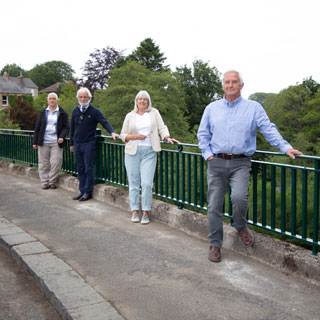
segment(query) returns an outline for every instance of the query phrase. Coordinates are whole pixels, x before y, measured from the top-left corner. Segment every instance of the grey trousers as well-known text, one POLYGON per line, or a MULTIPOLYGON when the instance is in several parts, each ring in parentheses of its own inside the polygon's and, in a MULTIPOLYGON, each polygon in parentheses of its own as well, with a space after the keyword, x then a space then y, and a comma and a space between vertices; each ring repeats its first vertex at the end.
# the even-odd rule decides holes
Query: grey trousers
POLYGON ((61 169, 63 157, 63 148, 59 148, 58 143, 44 143, 43 146, 38 146, 38 163, 39 167, 38 170, 41 184, 52 183, 57 183, 58 177, 61 169))
POLYGON ((222 214, 224 197, 228 189, 228 183, 230 184, 231 190, 231 199, 233 211, 233 218, 235 227, 238 231, 246 226, 246 216, 248 205, 248 189, 251 167, 251 157, 227 160, 216 157, 208 161, 207 173, 208 193, 207 192, 208 210, 209 238, 210 244, 216 247, 221 248, 223 241, 223 225, 222 214))

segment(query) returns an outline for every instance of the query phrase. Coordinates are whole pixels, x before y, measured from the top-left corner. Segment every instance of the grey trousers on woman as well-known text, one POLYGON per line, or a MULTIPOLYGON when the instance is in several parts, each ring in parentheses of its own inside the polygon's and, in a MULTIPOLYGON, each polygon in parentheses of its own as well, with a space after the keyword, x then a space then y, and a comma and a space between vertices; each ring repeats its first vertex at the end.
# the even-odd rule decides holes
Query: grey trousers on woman
POLYGON ((235 227, 238 231, 246 226, 246 215, 248 207, 248 189, 251 167, 251 157, 228 160, 215 157, 211 160, 208 161, 207 175, 208 191, 207 195, 208 207, 209 240, 211 245, 221 248, 223 240, 223 225, 222 214, 224 197, 228 189, 228 183, 231 185, 231 197, 233 212, 233 218, 235 227))
POLYGON ((58 143, 44 143, 43 146, 38 146, 38 166, 39 164, 38 170, 41 184, 56 184, 58 179, 59 174, 61 169, 63 157, 63 148, 59 148, 58 143))

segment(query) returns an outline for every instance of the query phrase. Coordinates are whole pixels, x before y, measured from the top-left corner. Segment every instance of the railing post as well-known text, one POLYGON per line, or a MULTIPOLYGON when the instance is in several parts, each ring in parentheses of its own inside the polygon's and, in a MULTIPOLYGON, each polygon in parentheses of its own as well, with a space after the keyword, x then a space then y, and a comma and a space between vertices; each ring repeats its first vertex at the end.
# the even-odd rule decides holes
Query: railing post
POLYGON ((102 178, 102 161, 101 163, 103 156, 102 148, 104 140, 104 139, 101 135, 101 129, 96 129, 96 142, 95 161, 95 184, 104 183, 104 181, 102 178))
POLYGON ((319 226, 319 176, 320 162, 319 160, 315 160, 315 166, 314 187, 314 196, 313 225, 313 238, 312 253, 313 255, 317 255, 319 247, 318 243, 319 237, 318 238, 319 226))

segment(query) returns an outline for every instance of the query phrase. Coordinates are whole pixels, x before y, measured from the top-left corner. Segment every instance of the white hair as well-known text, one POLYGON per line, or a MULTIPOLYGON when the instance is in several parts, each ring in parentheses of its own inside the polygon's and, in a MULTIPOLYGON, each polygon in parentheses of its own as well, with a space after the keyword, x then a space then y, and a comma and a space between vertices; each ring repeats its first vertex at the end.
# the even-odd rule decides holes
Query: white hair
POLYGON ((82 92, 86 92, 88 94, 89 100, 90 101, 91 101, 92 95, 88 88, 84 87, 81 87, 77 92, 76 98, 77 97, 78 99, 79 94, 82 92))
POLYGON ((56 93, 52 92, 50 93, 49 93, 47 97, 47 102, 49 99, 49 97, 53 95, 53 97, 54 95, 57 101, 58 99, 58 95, 56 93))
POLYGON ((224 82, 225 75, 229 73, 234 73, 238 74, 239 79, 240 83, 241 86, 243 83, 243 79, 241 73, 239 71, 232 69, 227 71, 223 74, 222 82, 224 82))
POLYGON ((134 111, 136 112, 138 111, 137 100, 143 97, 144 99, 145 97, 148 101, 148 109, 147 107, 146 111, 151 111, 152 107, 151 97, 150 96, 148 92, 144 90, 140 90, 142 91, 139 91, 135 98, 134 105, 134 111))

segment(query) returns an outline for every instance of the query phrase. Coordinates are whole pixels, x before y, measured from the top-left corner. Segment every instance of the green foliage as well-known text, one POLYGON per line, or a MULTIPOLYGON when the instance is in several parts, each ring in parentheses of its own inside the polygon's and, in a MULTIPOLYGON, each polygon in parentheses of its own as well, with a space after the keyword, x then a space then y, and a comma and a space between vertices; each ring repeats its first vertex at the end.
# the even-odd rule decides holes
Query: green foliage
POLYGON ((9 117, 9 109, 7 108, 0 110, 0 128, 3 129, 20 129, 20 128, 19 124, 16 124, 11 121, 9 117))
POLYGON ((42 109, 47 107, 48 103, 47 102, 47 94, 41 94, 34 98, 34 100, 33 105, 36 112, 39 113, 42 109))
POLYGON ((14 63, 12 64, 8 64, 4 66, 0 72, 0 73, 2 76, 4 72, 7 72, 9 76, 16 77, 18 77, 20 75, 20 71, 24 77, 25 75, 26 77, 26 71, 22 68, 16 64, 14 63))
POLYGON ((33 106, 33 97, 29 95, 24 95, 20 96, 16 95, 9 95, 8 97, 9 105, 14 108, 17 107, 18 107, 18 102, 20 100, 16 98, 20 97, 21 98, 29 104, 33 106))
POLYGON ((118 68, 125 65, 128 62, 136 61, 148 69, 155 71, 165 71, 169 69, 168 66, 163 65, 166 58, 163 53, 161 53, 159 46, 157 46, 151 38, 147 38, 142 41, 137 49, 132 52, 129 56, 125 57, 121 57, 116 64, 117 69, 118 68))
POLYGON ((29 96, 17 96, 9 109, 10 116, 10 120, 15 124, 18 124, 22 130, 33 130, 35 126, 35 125, 38 115, 31 103, 30 104, 29 96))
POLYGON ((199 60, 193 61, 193 68, 188 68, 186 65, 176 69, 176 75, 182 86, 184 88, 187 108, 185 110, 184 114, 188 119, 190 131, 192 131, 200 123, 203 112, 206 106, 213 101, 220 99, 223 95, 222 85, 221 83, 219 71, 214 67, 210 67, 209 64, 199 60))
POLYGON ((141 90, 147 90, 151 97, 152 105, 160 111, 166 125, 168 126, 171 136, 186 142, 196 142, 196 140, 188 131, 188 125, 183 115, 183 110, 185 107, 185 102, 184 92, 179 83, 171 72, 153 72, 136 62, 128 62, 123 66, 112 71, 108 89, 104 90, 96 90, 94 103, 105 115, 117 132, 120 132, 125 117, 127 113, 133 110, 135 96, 141 90))
MULTIPOLYGON (((320 146, 320 85, 310 77, 306 79, 300 84, 286 88, 278 94, 268 93, 258 93, 252 94, 249 98, 262 104, 266 110, 272 122, 276 124, 281 134, 294 148, 299 150, 305 154, 314 155, 319 154, 320 146)), ((267 151, 271 150, 275 152, 274 148, 270 147, 261 134, 257 134, 257 149, 267 151)), ((283 163, 289 163, 292 161, 288 158, 283 158, 283 163)))
POLYGON ((71 114, 73 109, 78 105, 78 101, 76 97, 77 90, 78 90, 76 86, 71 82, 67 82, 61 86, 61 93, 59 96, 58 104, 68 113, 69 117, 70 118, 71 118, 71 114))
POLYGON ((286 140, 292 140, 297 133, 302 132, 304 125, 302 119, 305 113, 306 109, 306 104, 310 97, 310 90, 300 85, 297 86, 292 86, 287 89, 281 91, 273 103, 270 107, 269 112, 270 120, 271 118, 274 123, 276 120, 276 124, 286 140))
POLYGON ((69 80, 73 78, 74 71, 70 65, 62 61, 50 61, 42 64, 37 65, 28 72, 28 77, 37 85, 38 85, 40 90, 45 88, 57 82, 63 82, 69 80))
POLYGON ((268 107, 271 106, 274 101, 277 97, 277 94, 273 93, 268 93, 258 92, 260 93, 255 93, 249 96, 249 100, 253 100, 259 102, 267 111, 268 109, 268 107))

